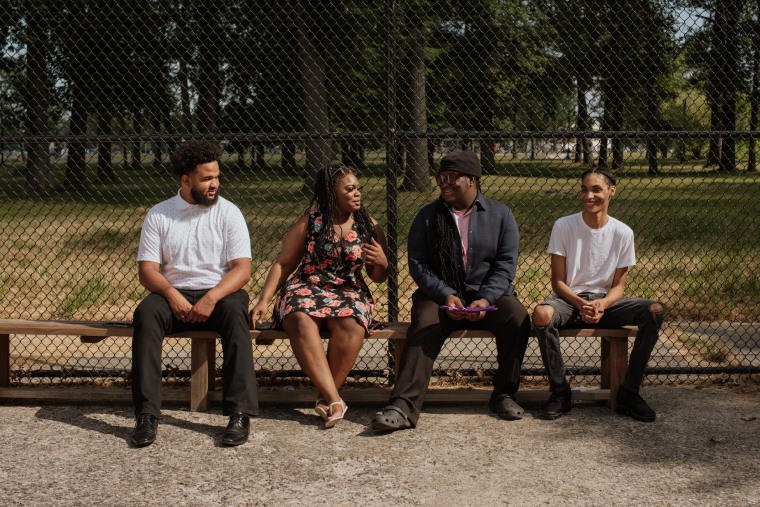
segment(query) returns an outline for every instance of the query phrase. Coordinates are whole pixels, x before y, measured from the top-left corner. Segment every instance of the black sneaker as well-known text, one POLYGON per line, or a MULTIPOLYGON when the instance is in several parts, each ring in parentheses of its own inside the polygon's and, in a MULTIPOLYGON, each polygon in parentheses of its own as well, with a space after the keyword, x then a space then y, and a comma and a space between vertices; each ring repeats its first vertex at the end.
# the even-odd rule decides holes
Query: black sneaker
POLYGON ((552 392, 550 397, 546 403, 542 406, 541 413, 542 417, 549 420, 555 420, 571 410, 572 394, 571 390, 568 389, 560 392, 552 392))
POLYGON ((656 418, 656 413, 643 399, 639 394, 620 388, 617 393, 616 398, 616 409, 617 413, 631 416, 633 419, 644 422, 653 422, 656 418))

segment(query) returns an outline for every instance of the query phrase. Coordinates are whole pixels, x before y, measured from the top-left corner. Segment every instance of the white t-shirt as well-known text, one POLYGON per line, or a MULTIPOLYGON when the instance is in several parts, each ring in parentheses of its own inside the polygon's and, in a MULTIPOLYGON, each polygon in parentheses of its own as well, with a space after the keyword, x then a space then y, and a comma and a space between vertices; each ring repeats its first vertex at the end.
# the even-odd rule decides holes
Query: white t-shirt
POLYGON ((137 261, 147 261, 159 263, 163 274, 172 286, 178 289, 197 290, 210 289, 217 285, 230 269, 228 263, 236 259, 252 257, 250 239, 246 223, 239 208, 220 196, 216 204, 209 206, 194 205, 185 201, 179 194, 174 197, 159 203, 148 212, 142 228, 137 261))
POLYGON ((610 216, 606 225, 599 229, 593 229, 584 223, 581 212, 557 220, 553 227, 547 253, 566 257, 566 283, 574 293, 588 292, 595 293, 607 293, 612 285, 616 269, 635 265, 634 235, 630 227, 610 216))

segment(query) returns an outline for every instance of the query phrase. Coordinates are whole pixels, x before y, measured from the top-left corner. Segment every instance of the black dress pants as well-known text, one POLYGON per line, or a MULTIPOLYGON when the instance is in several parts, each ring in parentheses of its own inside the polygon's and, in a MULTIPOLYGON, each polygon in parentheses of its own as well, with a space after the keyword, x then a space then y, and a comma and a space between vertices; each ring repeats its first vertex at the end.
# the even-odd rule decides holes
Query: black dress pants
MULTIPOLYGON (((159 417, 161 404, 161 367, 162 343, 166 334, 188 330, 214 331, 220 333, 223 352, 223 412, 226 416, 238 411, 253 416, 258 414, 257 393, 248 315, 249 298, 247 293, 241 289, 220 300, 207 321, 200 323, 185 323, 178 320, 172 312, 165 298, 157 294, 151 294, 140 303, 134 314, 133 324, 134 328, 132 344, 132 390, 136 416, 146 413, 159 417)), ((191 305, 196 303, 208 290, 179 290, 191 305)))
MULTIPOLYGON (((515 296, 503 296, 496 301, 497 310, 487 312, 484 318, 477 322, 450 319, 437 303, 430 299, 418 289, 412 297, 411 323, 408 331, 395 385, 390 398, 390 404, 402 410, 416 427, 432 373, 434 363, 450 333, 458 329, 485 329, 495 334, 498 368, 493 380, 492 399, 502 394, 514 394, 519 388, 521 367, 528 341, 530 329, 530 321, 527 311, 515 296)), ((469 304, 474 297, 473 292, 470 299, 465 293, 465 304, 469 304)))

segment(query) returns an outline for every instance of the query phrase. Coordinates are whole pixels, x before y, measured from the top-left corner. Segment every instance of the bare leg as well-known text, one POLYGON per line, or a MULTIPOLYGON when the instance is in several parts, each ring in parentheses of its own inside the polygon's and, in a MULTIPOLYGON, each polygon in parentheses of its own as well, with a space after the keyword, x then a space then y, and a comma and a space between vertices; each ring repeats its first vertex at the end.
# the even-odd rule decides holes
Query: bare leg
POLYGON ((283 322, 283 327, 290 340, 291 347, 301 367, 318 391, 320 396, 329 403, 338 402, 340 398, 333 379, 319 332, 318 322, 308 315, 302 312, 293 312, 287 316, 283 322))
POLYGON ((363 344, 366 329, 353 318, 352 317, 327 319, 326 324, 330 332, 330 337, 327 352, 327 358, 336 390, 339 390, 353 367, 363 344))

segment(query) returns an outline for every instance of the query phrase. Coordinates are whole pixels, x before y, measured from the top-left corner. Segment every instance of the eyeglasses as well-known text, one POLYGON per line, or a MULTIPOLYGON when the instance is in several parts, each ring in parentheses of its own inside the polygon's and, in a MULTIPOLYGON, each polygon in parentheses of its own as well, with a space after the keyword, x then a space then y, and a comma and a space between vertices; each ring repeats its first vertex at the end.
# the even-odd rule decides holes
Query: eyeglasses
POLYGON ((451 185, 455 183, 459 178, 464 175, 460 172, 452 172, 448 173, 442 173, 438 174, 435 178, 438 185, 451 185))

